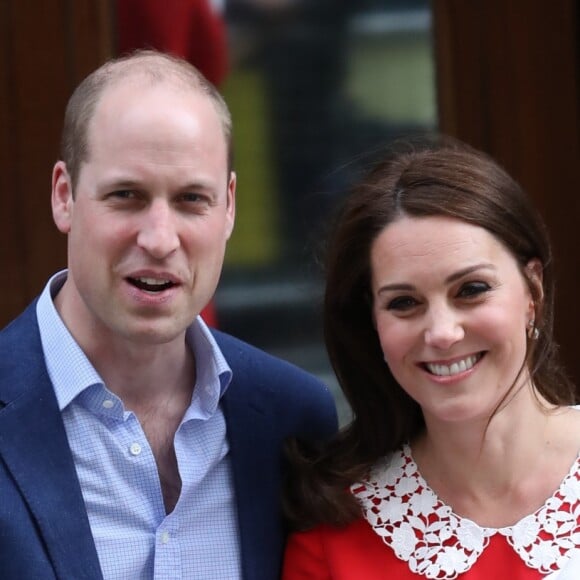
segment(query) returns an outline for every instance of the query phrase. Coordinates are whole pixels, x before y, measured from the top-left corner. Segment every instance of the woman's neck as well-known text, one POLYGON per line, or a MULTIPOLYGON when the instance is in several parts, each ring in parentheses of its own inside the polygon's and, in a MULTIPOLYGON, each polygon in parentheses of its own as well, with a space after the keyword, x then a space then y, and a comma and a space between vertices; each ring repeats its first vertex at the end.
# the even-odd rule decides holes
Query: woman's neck
POLYGON ((558 487, 577 455, 580 441, 580 412, 564 409, 556 410, 529 390, 528 394, 520 393, 490 420, 472 421, 466 424, 441 423, 426 416, 426 431, 411 444, 414 459, 422 476, 442 501, 451 506, 456 513, 486 526, 499 527, 512 524, 538 508, 558 487))

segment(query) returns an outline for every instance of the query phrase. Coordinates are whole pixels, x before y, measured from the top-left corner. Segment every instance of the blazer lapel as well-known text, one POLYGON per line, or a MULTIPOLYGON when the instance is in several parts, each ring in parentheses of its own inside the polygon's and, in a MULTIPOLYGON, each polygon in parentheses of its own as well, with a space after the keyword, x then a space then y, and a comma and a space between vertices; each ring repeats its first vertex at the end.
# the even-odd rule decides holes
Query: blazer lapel
POLYGON ((268 566, 267 561, 273 558, 273 562, 279 562, 284 535, 281 526, 280 499, 281 487, 279 447, 272 445, 273 431, 269 424, 269 418, 264 416, 257 408, 247 402, 226 394, 223 403, 227 427, 237 506, 244 580, 278 578, 279 569, 271 576, 265 570, 268 566))
POLYGON ((33 319, 29 308, 26 314, 2 334, 0 350, 5 358, 0 373, 0 456, 11 474, 35 520, 59 579, 103 579, 71 453, 54 392, 45 368, 35 317, 33 319))
POLYGON ((237 505, 244 580, 267 580, 279 578, 282 553, 284 542, 280 501, 282 464, 280 435, 275 427, 276 421, 268 403, 272 398, 272 394, 265 385, 256 383, 256 374, 246 360, 247 354, 239 350, 234 352, 219 340, 218 342, 233 371, 233 379, 222 400, 227 429, 237 505))

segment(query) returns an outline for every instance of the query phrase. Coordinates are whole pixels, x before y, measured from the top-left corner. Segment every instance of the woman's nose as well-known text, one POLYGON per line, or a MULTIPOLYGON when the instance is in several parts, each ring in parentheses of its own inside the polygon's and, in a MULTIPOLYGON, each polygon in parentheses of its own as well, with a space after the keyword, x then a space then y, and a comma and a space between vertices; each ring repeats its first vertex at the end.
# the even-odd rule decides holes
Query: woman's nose
POLYGON ((428 315, 426 327, 424 331, 424 338, 426 345, 442 350, 448 349, 457 342, 463 339, 465 335, 462 322, 458 314, 448 308, 439 308, 428 315))

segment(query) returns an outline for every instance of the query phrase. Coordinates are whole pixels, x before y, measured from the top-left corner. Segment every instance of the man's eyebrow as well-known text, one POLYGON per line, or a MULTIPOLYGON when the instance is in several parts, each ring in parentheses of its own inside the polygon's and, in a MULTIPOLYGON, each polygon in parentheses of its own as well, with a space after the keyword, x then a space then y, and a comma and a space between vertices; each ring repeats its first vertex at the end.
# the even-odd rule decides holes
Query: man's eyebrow
MULTIPOLYGON (((105 189, 147 189, 146 182, 136 179, 120 177, 122 178, 112 178, 104 182, 105 189)), ((209 181, 200 180, 188 182, 178 188, 181 191, 196 190, 213 191, 214 187, 209 181)))
POLYGON ((105 184, 106 188, 111 189, 124 189, 139 188, 140 184, 137 180, 125 179, 112 179, 106 181, 105 184))

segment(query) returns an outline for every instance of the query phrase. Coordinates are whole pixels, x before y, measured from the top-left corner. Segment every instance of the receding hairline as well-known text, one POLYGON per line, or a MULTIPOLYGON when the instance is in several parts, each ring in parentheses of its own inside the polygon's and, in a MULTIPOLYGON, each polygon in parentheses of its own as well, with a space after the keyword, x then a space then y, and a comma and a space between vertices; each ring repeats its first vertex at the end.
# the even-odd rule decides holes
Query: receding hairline
POLYGON ((195 93, 208 99, 217 114, 227 148, 228 164, 228 174, 233 170, 232 122, 230 111, 222 95, 212 83, 206 79, 198 69, 185 60, 169 54, 151 50, 140 50, 106 62, 86 77, 76 88, 67 104, 61 140, 61 157, 65 161, 71 177, 73 189, 76 185, 81 166, 90 156, 89 132, 96 111, 102 99, 109 91, 132 82, 139 83, 153 87, 158 85, 171 90, 195 93))
POLYGON ((182 84, 187 87, 205 90, 205 85, 211 86, 210 82, 205 79, 201 73, 187 62, 167 54, 150 51, 140 51, 127 56, 109 61, 104 64, 92 74, 101 78, 103 82, 103 88, 107 88, 131 77, 149 78, 153 85, 156 82, 174 81, 176 85, 182 84))
POLYGON ((160 53, 152 51, 139 51, 128 56, 113 60, 106 63, 94 73, 102 78, 103 84, 95 103, 95 108, 108 92, 117 87, 131 83, 144 83, 150 86, 162 85, 168 89, 187 92, 192 89, 199 94, 207 96, 213 104, 221 120, 226 138, 230 139, 231 129, 231 120, 229 110, 222 96, 212 84, 194 67, 185 61, 165 53, 160 53))

